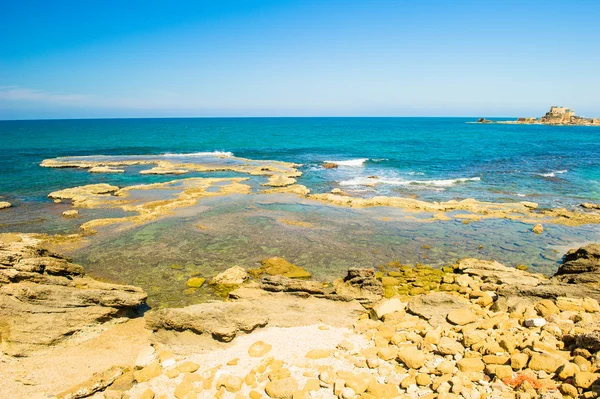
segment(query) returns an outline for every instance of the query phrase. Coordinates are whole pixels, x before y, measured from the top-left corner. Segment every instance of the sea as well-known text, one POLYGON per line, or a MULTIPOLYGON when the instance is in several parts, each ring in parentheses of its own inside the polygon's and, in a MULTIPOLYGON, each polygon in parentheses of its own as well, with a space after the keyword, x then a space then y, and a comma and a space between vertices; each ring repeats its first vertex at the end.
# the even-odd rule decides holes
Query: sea
MULTIPOLYGON (((600 202, 600 127, 478 124, 475 118, 179 118, 175 119, 125 119, 0 121, 0 200, 12 203, 14 207, 0 211, 0 232, 21 232, 63 234, 78 232, 80 223, 94 218, 120 216, 119 210, 82 209, 81 218, 67 219, 60 215, 70 204, 56 204, 46 196, 54 190, 94 183, 107 183, 120 186, 167 181, 187 177, 247 177, 233 172, 196 173, 177 177, 140 174, 135 168, 122 174, 95 174, 79 169, 53 169, 38 166, 44 159, 73 156, 155 155, 166 159, 209 153, 259 160, 274 160, 298 163, 303 174, 297 181, 317 194, 339 188, 351 195, 365 198, 381 195, 407 197, 430 201, 474 198, 481 201, 504 202, 532 201, 542 208, 578 209, 582 202, 600 202), (323 169, 324 162, 335 162, 339 168, 323 169)), ((495 259, 509 265, 523 264, 550 275, 568 248, 600 239, 599 226, 547 226, 544 235, 534 235, 526 223, 493 219, 467 224, 458 221, 423 223, 408 219, 402 210, 386 208, 352 209, 323 204, 290 195, 269 196, 259 193, 201 200, 196 209, 123 231, 106 231, 69 254, 94 276, 105 280, 142 285, 159 305, 173 306, 204 300, 208 294, 183 294, 186 279, 191 275, 211 275, 235 264, 254 268, 264 257, 281 256, 310 270, 316 278, 328 280, 349 267, 374 266, 396 260, 409 264, 424 263, 438 267, 465 256, 495 259), (282 218, 309 221, 315 228, 304 229, 278 223, 282 218), (213 229, 195 229, 199 223, 213 229)))

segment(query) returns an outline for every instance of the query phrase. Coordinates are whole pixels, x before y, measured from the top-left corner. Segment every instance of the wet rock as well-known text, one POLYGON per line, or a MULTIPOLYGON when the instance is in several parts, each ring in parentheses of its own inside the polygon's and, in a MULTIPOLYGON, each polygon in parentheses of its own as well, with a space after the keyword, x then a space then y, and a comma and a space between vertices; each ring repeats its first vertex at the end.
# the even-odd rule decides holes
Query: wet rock
POLYGON ((592 203, 582 203, 580 206, 587 209, 599 209, 600 211, 600 204, 592 203))
POLYGON ((205 278, 199 277, 194 277, 187 280, 186 285, 187 286, 191 288, 199 288, 203 286, 206 280, 205 278))
POLYGON ((261 262, 262 267, 261 268, 264 273, 271 275, 278 275, 290 278, 310 278, 311 274, 303 268, 295 265, 280 257, 271 257, 273 258, 266 259, 261 262))
POLYGON ((234 266, 218 274, 210 280, 210 285, 226 286, 235 287, 240 285, 244 283, 249 277, 247 271, 243 268, 239 266, 234 266))
POLYGON ((267 183, 260 184, 263 186, 278 187, 284 187, 292 185, 296 183, 297 182, 294 178, 286 176, 280 175, 273 175, 269 178, 267 183))
POLYGON ((139 288, 130 286, 102 283, 85 276, 82 266, 71 263, 59 255, 20 242, 0 243, 0 333, 4 352, 13 355, 25 356, 38 349, 42 349, 67 339, 77 332, 102 323, 114 318, 134 313, 145 304, 146 294, 139 288))
POLYGON ((11 203, 4 201, 0 201, 0 210, 2 209, 6 209, 11 207, 12 205, 11 203))
POLYGON ((543 226, 540 224, 535 224, 532 228, 532 232, 536 233, 537 234, 541 234, 544 230, 543 226))
POLYGON ((79 216, 79 214, 78 210, 67 210, 62 213, 62 217, 63 216, 67 218, 74 218, 79 216))

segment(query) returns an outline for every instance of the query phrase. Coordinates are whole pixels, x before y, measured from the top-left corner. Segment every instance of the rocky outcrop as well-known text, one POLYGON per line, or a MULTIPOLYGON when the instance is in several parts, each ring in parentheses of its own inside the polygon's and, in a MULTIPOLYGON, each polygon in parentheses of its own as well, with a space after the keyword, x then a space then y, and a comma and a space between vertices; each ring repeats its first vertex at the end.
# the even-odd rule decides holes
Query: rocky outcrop
POLYGON ((548 112, 538 119, 531 117, 521 117, 516 120, 508 121, 491 121, 484 118, 478 119, 478 123, 488 123, 511 124, 534 124, 557 125, 598 126, 600 126, 600 118, 587 118, 575 115, 574 110, 564 107, 552 106, 548 112))
POLYGON ((99 282, 86 276, 82 267, 57 254, 19 242, 0 242, 0 336, 2 351, 7 354, 20 356, 27 355, 33 351, 58 343, 83 330, 88 327, 97 325, 113 318, 132 314, 145 304, 146 294, 140 288, 99 282))
POLYGON ((564 257, 561 265, 555 275, 558 280, 576 283, 596 283, 600 282, 600 244, 591 244, 580 248, 569 250, 564 257))
POLYGON ((519 270, 515 268, 509 268, 495 261, 482 260, 471 258, 466 258, 459 261, 456 269, 462 273, 474 276, 478 276, 485 282, 500 285, 505 285, 516 284, 528 286, 536 286, 543 280, 542 276, 519 270))
MULTIPOLYGON (((200 335, 204 335, 218 341, 229 342, 240 334, 246 334, 263 327, 287 327, 314 324, 324 322, 330 325, 345 326, 351 325, 354 319, 364 312, 364 308, 356 302, 347 302, 335 301, 309 296, 303 298, 283 292, 268 292, 261 289, 243 287, 229 293, 230 301, 222 302, 209 302, 176 309, 162 309, 146 313, 147 326, 155 331, 166 330, 181 332, 188 331, 200 335)), ((292 284, 310 282, 290 279, 278 276, 269 276, 262 280, 270 282, 280 279, 288 280, 292 284)), ((273 284, 266 287, 274 291, 273 284)))
POLYGON ((333 286, 336 294, 344 297, 348 297, 356 300, 363 304, 371 304, 381 299, 385 293, 381 281, 375 278, 375 273, 374 269, 367 269, 352 268, 348 270, 346 277, 334 281, 333 286))

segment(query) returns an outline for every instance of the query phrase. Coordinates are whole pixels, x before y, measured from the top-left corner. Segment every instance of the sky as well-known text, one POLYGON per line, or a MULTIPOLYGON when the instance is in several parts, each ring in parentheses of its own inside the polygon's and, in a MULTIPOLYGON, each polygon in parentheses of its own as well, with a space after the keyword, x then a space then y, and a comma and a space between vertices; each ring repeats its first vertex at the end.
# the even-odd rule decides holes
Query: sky
POLYGON ((579 115, 600 117, 600 0, 541 1, 533 0, 394 0, 201 1, 66 1, 4 1, 0 13, 0 119, 95 118, 125 117, 322 116, 542 116, 552 104, 574 108, 579 115))

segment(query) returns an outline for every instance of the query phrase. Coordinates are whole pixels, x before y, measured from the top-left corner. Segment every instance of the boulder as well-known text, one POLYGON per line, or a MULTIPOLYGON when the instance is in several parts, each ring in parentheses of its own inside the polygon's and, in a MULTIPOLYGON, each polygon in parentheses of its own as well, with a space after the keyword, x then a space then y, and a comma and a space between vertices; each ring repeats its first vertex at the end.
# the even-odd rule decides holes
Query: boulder
POLYGON ((451 338, 447 337, 442 337, 439 342, 437 347, 437 351, 442 355, 449 355, 464 354, 464 348, 462 344, 455 340, 451 338))
POLYGON ((555 280, 572 284, 587 284, 596 287, 600 287, 600 244, 590 244, 586 246, 568 251, 553 278, 555 280))
POLYGON ((452 311, 447 314, 447 319, 450 323, 461 326, 471 323, 475 322, 479 318, 467 308, 457 309, 452 311))
POLYGON ((384 300, 380 302, 373 306, 372 311, 376 319, 382 319, 386 315, 396 312, 404 310, 407 304, 403 302, 399 299, 395 298, 390 299, 384 300))
POLYGON ((11 203, 4 201, 0 201, 0 210, 2 209, 6 209, 11 207, 12 205, 11 203))
POLYGON ((276 292, 300 292, 310 294, 325 294, 322 283, 317 281, 302 280, 289 278, 282 276, 266 276, 261 279, 261 288, 267 291, 276 292))
POLYGON ((136 315, 143 309, 147 295, 142 289, 136 287, 98 282, 86 276, 82 267, 57 254, 20 242, 0 243, 0 335, 3 352, 13 355, 26 356, 37 350, 63 341, 80 331, 100 324, 116 317, 136 315))
POLYGON ((420 369, 424 364, 426 359, 424 353, 420 350, 415 347, 410 346, 402 348, 398 351, 397 358, 409 368, 414 369, 420 369))
POLYGON ((474 276, 479 276, 483 282, 498 284, 518 284, 522 286, 536 286, 541 282, 542 278, 533 274, 514 268, 507 267, 495 261, 482 260, 471 258, 465 258, 458 262, 457 267, 462 273, 474 276))

